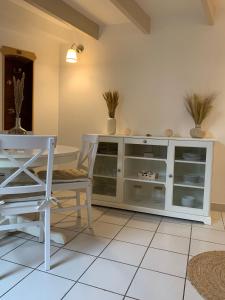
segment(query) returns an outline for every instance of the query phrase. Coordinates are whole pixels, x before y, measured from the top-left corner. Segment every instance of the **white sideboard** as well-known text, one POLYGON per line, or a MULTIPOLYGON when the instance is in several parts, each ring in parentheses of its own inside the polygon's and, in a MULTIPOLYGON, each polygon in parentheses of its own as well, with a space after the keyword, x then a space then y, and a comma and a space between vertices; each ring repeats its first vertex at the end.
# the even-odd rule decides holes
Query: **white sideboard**
POLYGON ((94 170, 93 199, 93 204, 166 216, 194 220, 203 222, 206 224, 211 224, 210 209, 211 179, 212 175, 213 147, 214 141, 209 139, 174 138, 129 136, 114 136, 100 135, 97 155, 94 170))

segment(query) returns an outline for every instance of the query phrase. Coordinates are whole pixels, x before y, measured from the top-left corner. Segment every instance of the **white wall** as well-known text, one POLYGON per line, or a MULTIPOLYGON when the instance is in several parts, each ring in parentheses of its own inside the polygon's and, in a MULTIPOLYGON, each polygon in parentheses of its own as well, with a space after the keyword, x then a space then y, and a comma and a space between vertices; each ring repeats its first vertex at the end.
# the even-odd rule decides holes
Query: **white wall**
POLYGON ((132 26, 127 24, 107 27, 99 41, 82 36, 78 37, 78 42, 83 42, 86 51, 80 56, 80 61, 75 65, 65 64, 65 57, 66 47, 62 46, 61 53, 59 123, 59 129, 60 141, 67 144, 79 144, 79 138, 83 132, 103 132, 105 128, 107 112, 101 93, 109 89, 118 89, 121 95, 119 108, 117 112, 118 132, 122 132, 127 127, 139 134, 150 133, 161 136, 166 128, 172 128, 176 134, 183 136, 189 136, 189 129, 193 127, 193 122, 185 110, 184 103, 184 93, 193 91, 202 93, 217 92, 218 95, 214 110, 204 125, 219 142, 216 146, 215 173, 213 181, 213 193, 212 202, 225 203, 225 128, 224 124, 225 116, 225 37, 224 33, 225 23, 225 7, 221 7, 220 14, 214 27, 207 26, 202 14, 200 19, 197 13, 193 18, 172 16, 153 19, 153 26, 151 35, 143 35, 132 26))
MULTIPOLYGON (((34 64, 34 83, 33 106, 33 127, 35 133, 42 134, 58 134, 58 113, 59 91, 59 42, 50 37, 47 30, 44 33, 44 25, 46 27, 48 22, 41 18, 8 1, 0 1, 0 47, 3 45, 33 52, 36 54, 37 58, 34 64)), ((2 78, 0 78, 0 131, 2 128, 2 78)), ((2 69, 2 65, 3 59, 0 53, 0 69, 2 69)))

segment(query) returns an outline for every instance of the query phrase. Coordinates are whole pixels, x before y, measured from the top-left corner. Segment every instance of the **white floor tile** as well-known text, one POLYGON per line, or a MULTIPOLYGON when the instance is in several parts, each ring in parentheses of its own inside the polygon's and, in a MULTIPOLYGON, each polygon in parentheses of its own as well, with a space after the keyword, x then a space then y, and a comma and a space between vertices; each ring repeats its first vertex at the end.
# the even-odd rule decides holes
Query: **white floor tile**
POLYGON ((125 225, 129 227, 136 228, 146 230, 154 231, 156 230, 161 219, 161 217, 154 216, 150 215, 142 214, 137 214, 132 217, 132 219, 125 225))
MULTIPOLYGON (((79 253, 64 249, 61 249, 61 250, 54 254, 51 258, 51 269, 49 273, 64 277, 75 281, 79 278, 95 259, 93 256, 91 256, 84 254, 79 253)), ((44 264, 37 269, 44 271, 44 264)))
MULTIPOLYGON (((41 243, 39 243, 31 241, 27 241, 27 242, 4 256, 3 255, 3 259, 4 259, 30 267, 35 268, 39 265, 44 261, 44 245, 41 243)), ((56 247, 51 246, 51 254, 52 254, 59 249, 56 247)))
POLYGON ((102 288, 107 290, 122 294, 126 294, 125 293, 136 271, 136 267, 131 266, 123 264, 116 262, 114 262, 98 258, 93 264, 80 279, 80 283, 81 282, 97 287, 102 288))
POLYGON ((135 214, 133 211, 130 211, 121 209, 113 208, 109 208, 107 211, 107 212, 120 213, 131 217, 132 216, 135 214))
POLYGON ((154 232, 144 230, 133 228, 128 227, 124 227, 115 238, 117 240, 128 242, 145 246, 148 246, 150 243, 154 234, 154 232))
POLYGON ((182 224, 176 223, 166 222, 162 222, 159 226, 159 227, 157 231, 161 233, 163 233, 180 236, 184 237, 188 237, 189 239, 191 232, 191 225, 182 224))
POLYGON ((64 229, 78 232, 85 228, 88 224, 87 225, 87 220, 82 218, 78 218, 69 216, 62 221, 58 223, 54 224, 55 229, 56 228, 60 228, 64 229))
POLYGON ((74 250, 80 252, 92 255, 98 256, 106 246, 110 243, 111 239, 91 235, 87 234, 80 233, 78 236, 66 245, 65 246, 66 249, 74 250))
POLYGON ((119 212, 110 211, 105 213, 98 219, 98 221, 103 222, 114 224, 121 225, 125 225, 129 219, 130 217, 129 215, 123 214, 119 212))
POLYGON ((32 300, 60 300, 66 292, 70 289, 73 284, 71 281, 64 279, 42 272, 34 271, 11 290, 2 297, 3 300, 32 300))
POLYGON ((141 260, 143 257, 147 248, 144 246, 137 245, 119 241, 118 241, 113 240, 107 247, 103 252, 101 255, 101 257, 129 264, 137 266, 140 264, 141 260))
POLYGON ((220 230, 224 231, 224 226, 222 218, 222 216, 221 212, 212 211, 211 213, 212 223, 211 225, 207 225, 200 222, 193 222, 193 227, 200 227, 208 229, 213 229, 220 230))
POLYGON ((66 296, 63 300, 76 300, 74 299, 81 300, 122 300, 123 298, 124 297, 110 292, 109 292, 96 288, 89 286, 83 284, 77 283, 66 296))
POLYGON ((97 221, 93 223, 92 228, 92 229, 87 228, 84 232, 88 234, 105 237, 108 238, 113 238, 119 231, 122 227, 122 226, 114 224, 111 224, 97 221))
MULTIPOLYGON (((93 221, 97 219, 102 215, 103 215, 104 212, 108 210, 106 208, 98 207, 93 207, 92 205, 92 217, 93 221)), ((87 208, 82 208, 81 211, 81 218, 87 219, 88 218, 87 213, 87 208)), ((77 212, 75 212, 70 215, 71 216, 76 216, 77 218, 77 212)))
POLYGON ((180 254, 162 250, 151 248, 150 247, 148 251, 147 252, 141 265, 141 267, 161 272, 181 277, 185 278, 186 273, 187 259, 187 255, 180 254))
POLYGON ((20 231, 16 232, 15 231, 15 236, 25 239, 27 239, 28 240, 33 238, 33 236, 29 234, 22 232, 18 232, 20 231))
MULTIPOLYGON (((54 246, 60 248, 64 245, 63 244, 57 243, 56 243, 53 241, 51 241, 51 246, 54 246)), ((38 237, 34 237, 30 240, 37 242, 39 242, 39 238, 38 237)), ((71 230, 70 232, 72 232, 71 230)), ((43 246, 43 243, 42 244, 43 246)))
POLYGON ((171 251, 183 254, 188 254, 189 246, 189 239, 184 237, 175 236, 166 234, 156 233, 156 234, 151 244, 151 247, 160 249, 165 250, 171 251))
POLYGON ((65 218, 66 216, 62 214, 56 213, 51 213, 51 224, 54 224, 59 222, 65 218))
POLYGON ((204 300, 201 296, 188 280, 187 279, 185 289, 185 293, 184 300, 204 300))
POLYGON ((148 300, 152 299, 156 300, 182 300, 184 284, 184 279, 164 274, 148 270, 139 269, 128 291, 127 295, 134 298, 142 300, 148 300))
POLYGON ((19 265, 17 265, 13 263, 1 260, 0 261, 0 297, 16 284, 23 278, 33 270, 19 265))
POLYGON ((199 254, 203 252, 212 251, 225 251, 225 245, 221 244, 219 244, 203 241, 195 240, 193 239, 191 240, 190 255, 194 256, 199 254))
POLYGON ((65 229, 61 228, 52 228, 51 231, 51 233, 55 233, 55 232, 59 233, 63 235, 63 239, 65 242, 62 241, 62 243, 53 243, 57 246, 62 246, 66 243, 70 241, 79 234, 78 232, 65 229))
POLYGON ((174 223, 179 224, 190 225, 193 223, 191 222, 193 221, 184 219, 169 217, 163 217, 162 220, 163 222, 174 223))
POLYGON ((26 242, 26 240, 19 238, 15 236, 7 236, 1 239, 0 240, 0 256, 1 256, 16 248, 18 246, 26 242))
MULTIPOLYGON (((62 247, 68 242, 72 240, 73 238, 79 234, 79 232, 68 230, 60 228, 52 227, 51 230, 51 238, 54 234, 54 240, 57 233, 58 237, 58 238, 57 238, 59 242, 57 242, 57 243, 52 240, 51 241, 51 245, 57 247, 61 248, 62 247), (59 233, 61 237, 59 239, 59 237, 58 233, 59 233)), ((39 238, 38 237, 34 237, 33 239, 32 237, 32 241, 34 241, 38 242, 39 240, 39 238)))
POLYGON ((212 229, 208 229, 197 227, 193 227, 192 230, 192 238, 194 239, 206 241, 212 242, 220 244, 225 244, 225 231, 214 230, 212 229))

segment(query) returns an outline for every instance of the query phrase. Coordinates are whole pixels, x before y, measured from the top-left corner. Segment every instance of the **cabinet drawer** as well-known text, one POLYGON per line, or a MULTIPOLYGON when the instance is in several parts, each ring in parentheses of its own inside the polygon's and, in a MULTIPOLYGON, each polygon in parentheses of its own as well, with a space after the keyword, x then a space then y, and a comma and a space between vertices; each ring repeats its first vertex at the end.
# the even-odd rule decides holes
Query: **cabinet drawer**
POLYGON ((99 136, 99 142, 114 143, 118 143, 123 141, 123 138, 121 137, 103 136, 99 136))
POLYGON ((168 146, 169 142, 167 139, 162 139, 146 138, 129 138, 129 137, 124 139, 125 144, 136 144, 151 145, 155 145, 168 146))

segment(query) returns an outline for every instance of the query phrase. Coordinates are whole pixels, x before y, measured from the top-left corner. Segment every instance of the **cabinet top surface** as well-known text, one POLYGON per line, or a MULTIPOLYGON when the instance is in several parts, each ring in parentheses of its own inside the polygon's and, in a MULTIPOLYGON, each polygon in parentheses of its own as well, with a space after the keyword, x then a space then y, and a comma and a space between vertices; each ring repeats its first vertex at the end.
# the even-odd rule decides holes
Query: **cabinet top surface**
POLYGON ((101 134, 97 134, 98 136, 103 137, 108 137, 123 138, 127 138, 144 139, 151 139, 170 140, 187 141, 193 141, 210 142, 214 142, 217 140, 210 138, 200 138, 182 137, 172 137, 158 136, 154 136, 136 135, 124 135, 120 134, 114 135, 101 134))

